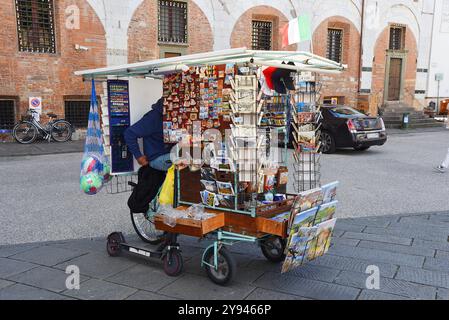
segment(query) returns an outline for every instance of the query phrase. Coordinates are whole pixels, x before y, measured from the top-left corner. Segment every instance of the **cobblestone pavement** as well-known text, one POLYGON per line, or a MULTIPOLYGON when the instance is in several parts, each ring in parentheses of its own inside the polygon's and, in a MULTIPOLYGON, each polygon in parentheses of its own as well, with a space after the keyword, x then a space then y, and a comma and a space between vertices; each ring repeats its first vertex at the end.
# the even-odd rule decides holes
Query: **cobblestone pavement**
MULTIPOLYGON (((171 299, 246 299, 250 300, 265 299, 364 299, 434 299, 449 300, 449 212, 400 215, 338 219, 332 246, 328 254, 303 267, 284 275, 280 275, 280 264, 273 264, 265 260, 259 249, 255 245, 239 244, 230 248, 237 262, 238 268, 235 280, 228 287, 219 287, 211 282, 200 267, 202 249, 208 244, 189 237, 180 237, 180 241, 185 263, 183 275, 175 278, 167 276, 163 271, 161 262, 157 260, 148 261, 137 257, 125 256, 113 258, 108 256, 105 249, 105 238, 86 239, 4 246, 0 247, 0 299, 171 299), (79 266, 81 274, 80 290, 67 290, 65 286, 66 275, 65 270, 68 265, 79 266), (367 289, 365 284, 368 276, 366 270, 369 265, 376 265, 380 271, 380 286, 379 290, 367 289)), ((133 235, 129 241, 141 244, 133 235)))

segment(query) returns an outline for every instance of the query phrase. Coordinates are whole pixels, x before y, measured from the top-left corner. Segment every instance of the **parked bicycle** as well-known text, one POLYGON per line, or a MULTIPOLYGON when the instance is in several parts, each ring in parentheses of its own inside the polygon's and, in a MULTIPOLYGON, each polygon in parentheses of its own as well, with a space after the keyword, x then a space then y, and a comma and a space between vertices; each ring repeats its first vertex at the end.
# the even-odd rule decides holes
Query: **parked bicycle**
POLYGON ((61 142, 67 142, 71 137, 73 132, 72 125, 68 121, 61 119, 57 120, 57 115, 52 113, 47 114, 51 120, 46 125, 42 125, 34 116, 37 112, 33 110, 29 110, 30 115, 29 119, 21 121, 14 126, 13 131, 13 136, 16 141, 22 144, 31 144, 36 140, 39 135, 49 142, 53 139, 54 141, 61 142))

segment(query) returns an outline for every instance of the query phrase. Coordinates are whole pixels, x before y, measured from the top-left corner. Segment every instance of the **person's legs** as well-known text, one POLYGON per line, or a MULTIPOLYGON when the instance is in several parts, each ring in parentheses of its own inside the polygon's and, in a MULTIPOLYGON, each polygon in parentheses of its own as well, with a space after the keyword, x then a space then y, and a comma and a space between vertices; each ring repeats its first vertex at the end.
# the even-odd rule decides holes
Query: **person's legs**
POLYGON ((170 153, 164 155, 162 155, 155 159, 151 161, 150 162, 150 166, 154 169, 161 171, 166 171, 171 167, 172 163, 171 159, 170 158, 170 153))

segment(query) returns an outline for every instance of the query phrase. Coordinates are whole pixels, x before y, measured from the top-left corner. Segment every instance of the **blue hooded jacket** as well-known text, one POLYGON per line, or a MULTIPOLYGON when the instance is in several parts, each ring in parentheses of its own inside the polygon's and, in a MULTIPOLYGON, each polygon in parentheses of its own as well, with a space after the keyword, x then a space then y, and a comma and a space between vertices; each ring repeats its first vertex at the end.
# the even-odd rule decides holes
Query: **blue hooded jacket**
POLYGON ((139 147, 138 138, 143 138, 144 155, 146 155, 149 162, 165 154, 170 153, 171 145, 164 143, 163 136, 163 99, 161 98, 152 106, 152 110, 147 113, 137 122, 126 130, 124 134, 124 137, 129 150, 134 156, 137 159, 141 157, 142 153, 139 147))

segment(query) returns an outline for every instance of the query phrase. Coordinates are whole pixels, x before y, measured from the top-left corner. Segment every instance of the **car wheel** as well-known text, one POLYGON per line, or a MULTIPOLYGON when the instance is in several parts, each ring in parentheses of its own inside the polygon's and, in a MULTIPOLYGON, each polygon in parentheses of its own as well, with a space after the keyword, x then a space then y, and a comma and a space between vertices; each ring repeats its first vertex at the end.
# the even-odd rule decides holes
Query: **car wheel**
POLYGON ((364 147, 354 147, 354 150, 359 151, 365 151, 369 149, 371 147, 367 146, 362 146, 364 147))
POLYGON ((330 133, 326 131, 322 131, 321 136, 321 151, 326 154, 330 154, 335 152, 336 148, 335 143, 335 141, 333 137, 330 133))

